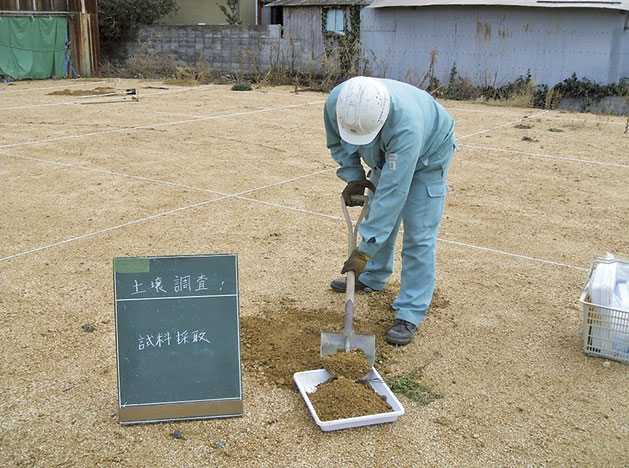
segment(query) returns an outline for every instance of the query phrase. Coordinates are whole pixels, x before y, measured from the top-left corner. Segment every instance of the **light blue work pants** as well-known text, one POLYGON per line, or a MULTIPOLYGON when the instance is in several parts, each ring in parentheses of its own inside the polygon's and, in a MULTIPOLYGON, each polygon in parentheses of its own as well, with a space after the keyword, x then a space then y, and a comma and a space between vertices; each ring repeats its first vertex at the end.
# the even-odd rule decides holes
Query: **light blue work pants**
MULTIPOLYGON (((444 211, 445 197, 447 191, 446 180, 454 150, 454 146, 444 157, 416 170, 412 181, 407 199, 399 217, 388 239, 367 264, 365 270, 360 276, 360 281, 375 290, 382 290, 393 270, 395 243, 402 220, 404 224, 402 254, 401 289, 392 307, 397 311, 396 317, 418 325, 425 317, 433 295, 436 277, 436 243, 440 222, 444 211)), ((371 170, 370 180, 377 186, 380 175, 380 170, 371 170)))

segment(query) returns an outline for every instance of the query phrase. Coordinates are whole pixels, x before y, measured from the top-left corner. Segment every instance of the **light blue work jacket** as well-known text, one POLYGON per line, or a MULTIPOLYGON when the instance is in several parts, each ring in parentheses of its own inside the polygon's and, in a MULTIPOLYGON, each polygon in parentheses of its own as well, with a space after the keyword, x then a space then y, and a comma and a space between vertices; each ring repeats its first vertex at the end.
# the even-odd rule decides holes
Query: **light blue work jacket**
POLYGON ((367 179, 360 158, 373 170, 380 171, 375 195, 371 201, 369 216, 360 226, 362 241, 358 249, 371 257, 387 239, 396 224, 406 200, 415 172, 447 156, 456 144, 454 137, 454 120, 442 106, 428 93, 408 84, 388 79, 378 79, 390 92, 390 110, 386 121, 378 135, 370 144, 358 146, 349 144, 341 139, 336 118, 336 104, 341 85, 333 89, 325 103, 324 118, 328 147, 333 158, 340 166, 337 172, 338 177, 347 182, 367 179))

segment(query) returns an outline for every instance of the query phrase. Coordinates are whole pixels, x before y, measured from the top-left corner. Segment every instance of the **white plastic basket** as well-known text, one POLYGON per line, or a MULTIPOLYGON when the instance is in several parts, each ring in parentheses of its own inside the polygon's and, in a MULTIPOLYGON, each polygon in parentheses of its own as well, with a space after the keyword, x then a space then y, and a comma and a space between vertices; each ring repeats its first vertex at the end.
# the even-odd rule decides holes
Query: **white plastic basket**
POLYGON ((395 421, 398 417, 404 414, 404 409, 399 401, 375 369, 373 367, 370 373, 365 377, 376 393, 384 397, 389 405, 392 407, 392 411, 385 413, 328 421, 321 421, 318 416, 308 396, 308 393, 314 392, 319 384, 326 382, 332 376, 324 369, 300 372, 294 373, 294 380, 313 418, 322 431, 331 431, 359 427, 369 425, 386 423, 395 421))
POLYGON ((618 361, 629 364, 629 310, 593 303, 591 297, 591 288, 593 275, 599 265, 609 265, 616 264, 629 269, 629 262, 624 260, 597 258, 592 263, 583 290, 580 300, 583 305, 583 328, 584 350, 586 354, 618 361))

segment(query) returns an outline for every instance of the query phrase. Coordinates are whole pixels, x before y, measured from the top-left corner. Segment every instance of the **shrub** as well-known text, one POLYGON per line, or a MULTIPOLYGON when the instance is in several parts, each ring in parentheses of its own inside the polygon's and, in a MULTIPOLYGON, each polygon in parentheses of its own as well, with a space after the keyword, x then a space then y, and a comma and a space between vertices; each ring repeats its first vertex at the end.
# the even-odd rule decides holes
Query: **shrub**
POLYGON ((250 82, 246 81, 244 82, 239 82, 234 84, 231 89, 233 91, 250 91, 252 90, 252 86, 250 82))
POLYGON ((239 6, 239 0, 226 0, 226 5, 217 4, 224 15, 228 24, 234 25, 238 25, 242 23, 242 20, 240 19, 239 6))
POLYGON ((553 91, 558 92, 563 96, 579 99, 583 111, 588 109, 592 104, 600 102, 600 100, 606 97, 617 96, 629 98, 629 77, 621 78, 618 83, 613 83, 606 85, 601 85, 586 78, 578 79, 575 72, 571 77, 558 84, 553 87, 553 91))
POLYGON ((580 100, 582 110, 587 110, 591 105, 599 102, 602 98, 614 96, 624 97, 629 100, 629 77, 622 78, 619 82, 606 85, 601 85, 585 78, 579 80, 575 73, 569 78, 551 88, 544 84, 536 85, 533 81, 530 70, 526 74, 517 78, 512 82, 500 87, 488 85, 482 86, 474 86, 468 78, 458 76, 457 65, 453 65, 447 85, 442 87, 437 83, 429 82, 426 90, 435 96, 458 100, 478 99, 498 105, 504 105, 550 109, 556 109, 563 98, 575 98, 580 100))
POLYGON ((98 4, 99 8, 98 15, 102 55, 109 56, 115 55, 119 44, 134 35, 140 26, 153 24, 162 17, 177 10, 177 0, 99 0, 98 4))
POLYGON ((444 97, 456 100, 463 100, 476 99, 481 96, 480 89, 476 86, 474 86, 469 78, 459 76, 456 68, 456 64, 454 64, 450 72, 449 80, 444 92, 444 97))

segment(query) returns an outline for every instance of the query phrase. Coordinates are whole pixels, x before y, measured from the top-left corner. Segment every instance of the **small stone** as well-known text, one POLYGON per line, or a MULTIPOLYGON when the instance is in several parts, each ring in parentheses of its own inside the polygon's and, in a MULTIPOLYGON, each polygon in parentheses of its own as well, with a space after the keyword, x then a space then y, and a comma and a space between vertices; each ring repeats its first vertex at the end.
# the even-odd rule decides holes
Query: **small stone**
POLYGON ((173 431, 172 436, 176 439, 181 439, 182 437, 181 431, 177 429, 173 431))
POLYGON ((94 325, 93 325, 89 323, 85 323, 87 324, 83 324, 81 327, 84 332, 90 333, 94 331, 95 329, 94 325))
POLYGON ((217 448, 221 449, 225 447, 225 443, 224 441, 220 441, 215 444, 217 448))
POLYGON ((611 365, 612 364, 608 361, 604 361, 602 365, 604 366, 602 367, 609 368, 611 365))

